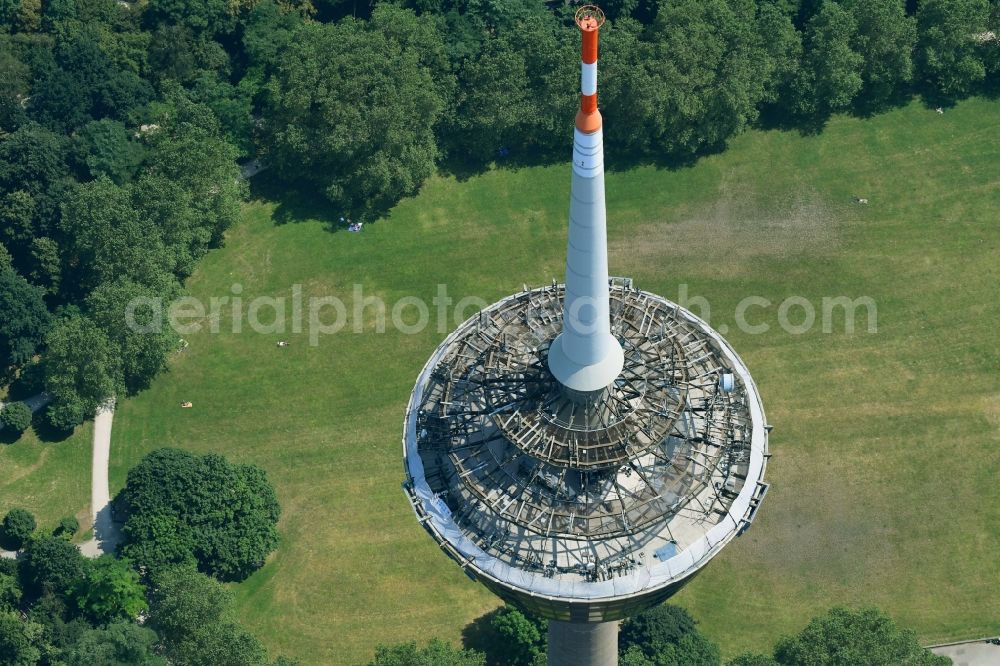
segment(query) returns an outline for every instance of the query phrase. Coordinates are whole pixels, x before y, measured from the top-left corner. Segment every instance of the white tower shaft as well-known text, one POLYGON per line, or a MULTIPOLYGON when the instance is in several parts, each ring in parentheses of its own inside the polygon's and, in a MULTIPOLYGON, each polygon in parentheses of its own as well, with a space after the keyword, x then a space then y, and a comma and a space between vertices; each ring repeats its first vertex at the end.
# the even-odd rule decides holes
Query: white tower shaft
POLYGON ((620 374, 624 361, 621 345, 610 332, 610 318, 602 121, 597 105, 597 40, 599 23, 585 19, 579 22, 583 38, 581 84, 581 109, 577 116, 574 134, 573 165, 562 333, 550 344, 548 366, 555 378, 571 391, 585 395, 605 389, 620 374))

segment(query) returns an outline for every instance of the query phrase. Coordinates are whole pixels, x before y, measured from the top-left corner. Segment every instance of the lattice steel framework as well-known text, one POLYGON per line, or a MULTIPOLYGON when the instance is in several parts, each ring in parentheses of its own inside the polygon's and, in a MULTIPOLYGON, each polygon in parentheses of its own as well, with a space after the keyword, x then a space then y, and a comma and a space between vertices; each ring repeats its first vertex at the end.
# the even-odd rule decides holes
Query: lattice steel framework
POLYGON ((726 388, 724 379, 733 377, 712 337, 665 299, 633 288, 630 280, 616 280, 611 289, 612 331, 623 347, 626 367, 611 387, 597 398, 580 404, 569 398, 547 369, 546 356, 549 343, 561 331, 562 285, 527 290, 487 309, 444 349, 422 389, 417 415, 417 450, 434 499, 467 537, 488 554, 518 568, 548 576, 576 576, 590 582, 628 575, 657 544, 685 542, 671 533, 671 521, 710 525, 724 517, 746 481, 752 426, 745 387, 738 381, 726 388))

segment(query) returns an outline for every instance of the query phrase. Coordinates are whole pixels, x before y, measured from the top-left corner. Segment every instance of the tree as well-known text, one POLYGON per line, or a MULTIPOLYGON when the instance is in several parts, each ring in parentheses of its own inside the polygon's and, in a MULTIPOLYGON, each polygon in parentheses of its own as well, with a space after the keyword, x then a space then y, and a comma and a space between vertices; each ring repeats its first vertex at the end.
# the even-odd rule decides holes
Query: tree
POLYGON ((80 528, 79 520, 74 516, 67 516, 60 519, 59 523, 53 532, 53 536, 59 536, 70 541, 72 538, 80 528))
POLYGON ((54 397, 48 409, 48 420, 57 429, 68 430, 94 415, 98 407, 117 394, 122 387, 120 359, 105 333, 89 318, 77 314, 60 320, 46 338, 47 352, 43 360, 46 390, 54 397))
MULTIPOLYGON (((9 35, 0 34, 0 89, 15 97, 26 95, 30 89, 31 72, 30 67, 17 57, 15 47, 9 35)), ((3 9, 0 7, 0 22, 2 22, 3 9)))
POLYGON ((126 279, 121 278, 102 284, 87 297, 86 306, 92 320, 104 331, 117 353, 121 365, 123 382, 127 393, 134 394, 149 386, 150 382, 165 366, 167 355, 174 346, 176 338, 168 326, 158 319, 154 303, 159 303, 161 311, 165 309, 165 302, 171 298, 171 293, 164 294, 126 279))
POLYGON ((239 218, 241 203, 247 196, 247 183, 241 176, 236 160, 239 150, 225 140, 217 118, 206 105, 194 102, 180 89, 168 85, 167 100, 169 111, 160 118, 158 129, 145 135, 145 140, 150 149, 150 173, 177 184, 190 194, 189 201, 200 228, 206 232, 208 241, 190 249, 197 257, 206 251, 208 243, 220 246, 225 231, 239 218))
POLYGON ((3 25, 7 29, 11 26, 17 11, 20 5, 20 0, 0 0, 0 25, 3 25))
POLYGON ((77 185, 63 205, 60 226, 66 237, 63 247, 67 269, 75 276, 74 285, 76 293, 84 296, 102 284, 117 279, 128 279, 134 282, 166 291, 172 280, 169 276, 171 260, 157 230, 150 221, 143 218, 132 204, 129 191, 116 185, 109 179, 102 177, 94 181, 77 185))
POLYGON ((68 171, 65 163, 66 143, 62 137, 36 124, 29 124, 0 139, 0 186, 6 191, 25 190, 30 194, 35 195, 45 190, 49 184, 66 176, 68 171))
MULTIPOLYGON (((181 278, 189 277, 198 259, 205 254, 212 242, 214 230, 210 219, 206 220, 201 214, 193 193, 183 185, 161 174, 143 174, 129 189, 133 205, 141 217, 156 227, 167 250, 173 274, 181 278)), ((221 224, 229 225, 227 221, 221 224)))
MULTIPOLYGON (((34 198, 28 191, 16 189, 3 195, 2 200, 3 205, 0 209, 0 231, 5 242, 12 248, 18 250, 28 245, 37 232, 35 218, 37 205, 34 198)), ((27 263, 20 262, 18 267, 23 268, 27 263)))
POLYGON ((438 95, 430 70, 422 64, 418 49, 404 48, 397 37, 370 28, 360 22, 346 19, 336 24, 302 24, 266 86, 266 142, 270 160, 284 179, 317 187, 335 204, 360 219, 375 217, 405 196, 412 195, 433 172, 437 151, 432 128, 447 103, 438 95))
POLYGON ((698 633, 695 620, 682 608, 670 605, 660 605, 639 613, 622 624, 619 642, 624 664, 632 666, 718 666, 720 659, 719 647, 698 633))
POLYGON ((177 565, 197 566, 198 562, 195 556, 197 541, 195 532, 181 517, 162 513, 142 513, 130 517, 122 528, 122 534, 126 545, 123 550, 132 560, 154 571, 166 567, 177 565))
POLYGON ((62 273, 60 249, 56 241, 48 237, 41 236, 32 239, 30 251, 31 267, 27 275, 34 284, 45 287, 46 293, 51 295, 58 294, 62 281, 62 273))
MULTIPOLYGON (((15 257, 25 252, 32 238, 46 235, 53 226, 58 215, 62 196, 70 180, 66 162, 67 142, 64 138, 34 123, 25 123, 14 132, 0 138, 0 190, 7 194, 19 191, 27 193, 30 213, 26 227, 22 228, 15 242, 5 228, 8 223, 0 223, 0 229, 5 229, 5 237, 1 239, 15 257)), ((18 205, 25 205, 23 200, 18 205)), ((0 206, 1 211, 7 206, 0 206)))
POLYGON ((732 135, 742 131, 756 118, 758 105, 764 97, 767 74, 767 58, 754 28, 755 10, 753 2, 741 0, 682 0, 661 5, 652 29, 644 32, 634 21, 620 21, 610 33, 605 57, 601 99, 612 122, 608 122, 607 137, 636 153, 688 161, 699 153, 721 148, 732 135))
POLYGON ((95 623, 102 624, 118 620, 135 620, 141 612, 148 609, 145 597, 145 590, 139 580, 138 573, 131 569, 127 560, 117 560, 111 555, 106 554, 94 560, 88 561, 81 577, 73 585, 69 595, 79 611, 95 623))
POLYGON ((805 32, 803 64, 794 86, 795 107, 799 115, 819 123, 824 122, 832 113, 846 109, 861 89, 863 83, 861 73, 864 58, 851 47, 857 41, 857 24, 853 16, 835 1, 824 1, 818 12, 809 20, 805 32))
POLYGON ((654 666, 653 662, 649 659, 641 649, 635 646, 632 646, 622 653, 619 658, 619 666, 654 666))
POLYGON ((667 643, 659 644, 652 660, 655 666, 719 666, 721 658, 719 648, 698 632, 682 636, 676 643, 667 643))
POLYGON ((77 547, 63 539, 51 536, 38 536, 28 541, 24 549, 21 564, 21 572, 27 590, 37 595, 46 589, 58 594, 66 594, 84 574, 84 559, 77 547))
POLYGON ((225 49, 208 35, 196 32, 184 25, 176 24, 162 24, 152 33, 149 48, 149 62, 154 73, 162 80, 171 80, 187 85, 202 77, 207 77, 218 80, 230 76, 230 59, 225 49))
POLYGON ((923 83, 931 94, 950 100, 969 94, 977 83, 983 80, 986 74, 985 64, 982 59, 980 45, 973 37, 988 30, 989 6, 987 0, 924 0, 919 4, 916 17, 918 29, 917 61, 923 83))
POLYGON ((919 666, 944 666, 951 662, 948 658, 935 655, 920 646, 913 631, 899 628, 889 616, 875 608, 856 610, 844 608, 833 608, 827 613, 813 619, 799 635, 779 639, 774 652, 775 660, 782 666, 893 666, 900 664, 919 666))
POLYGON ((78 18, 76 0, 49 0, 43 4, 42 17, 43 29, 47 32, 54 32, 58 24, 63 21, 78 18))
POLYGON ((547 623, 539 618, 526 616, 514 607, 504 606, 498 610, 491 620, 491 625, 498 638, 494 657, 511 666, 531 666, 539 656, 544 654, 546 649, 547 623))
POLYGON ((14 402, 4 406, 0 412, 0 429, 4 429, 19 434, 23 433, 31 424, 32 420, 32 412, 30 408, 22 402, 14 402))
POLYGON ((172 663, 181 666, 213 666, 220 664, 235 666, 267 666, 266 652, 257 639, 232 621, 232 594, 217 581, 189 567, 175 567, 159 571, 153 579, 150 625, 160 633, 166 648, 166 655, 172 663))
POLYGON ((913 78, 913 56, 917 35, 915 18, 906 15, 904 0, 847 0, 843 5, 851 11, 858 28, 853 48, 864 60, 861 68, 862 88, 858 100, 864 110, 871 111, 881 110, 901 96, 913 78))
POLYGON ((150 0, 148 8, 149 15, 156 24, 181 24, 197 31, 203 31, 211 35, 231 31, 235 25, 234 18, 229 9, 229 2, 225 0, 150 0))
POLYGON ((21 0, 20 5, 15 18, 15 26, 18 31, 23 32, 36 32, 40 28, 41 22, 41 0, 21 0))
MULTIPOLYGON (((569 31, 549 12, 528 12, 522 3, 522 11, 507 18, 512 24, 502 32, 510 42, 514 51, 523 54, 526 65, 527 86, 531 103, 527 106, 525 120, 521 130, 520 148, 527 153, 545 155, 556 153, 563 160, 571 147, 571 123, 579 107, 578 63, 579 43, 574 31, 569 31)), ((506 6, 500 6, 502 12, 506 11, 506 6)))
POLYGON ((153 95, 152 87, 130 67, 119 64, 105 50, 105 45, 115 41, 99 21, 68 21, 60 26, 54 59, 38 70, 29 105, 32 115, 45 125, 55 130, 74 130, 90 120, 106 117, 125 119, 134 110, 149 102, 153 95))
POLYGON ((0 267, 0 370, 9 365, 19 366, 31 360, 51 326, 51 318, 44 301, 44 290, 31 284, 12 269, 0 267))
POLYGON ((391 646, 379 646, 376 650, 375 658, 368 666, 486 666, 485 656, 481 653, 470 650, 459 650, 442 641, 434 639, 430 641, 426 647, 419 649, 415 643, 407 643, 391 646))
POLYGON ((35 666, 42 655, 38 646, 41 642, 43 628, 37 623, 22 621, 17 612, 0 609, 0 666, 35 666))
POLYGON ((156 629, 166 642, 175 644, 196 633, 199 627, 208 626, 231 619, 232 597, 228 589, 216 580, 197 571, 193 567, 179 566, 160 569, 154 572, 150 592, 151 608, 149 624, 156 629))
POLYGON ((149 454, 130 470, 122 498, 128 517, 123 528, 122 552, 141 565, 156 569, 172 563, 194 560, 200 569, 223 580, 242 580, 262 565, 267 555, 277 546, 278 536, 275 527, 280 511, 274 491, 261 468, 250 465, 232 465, 222 457, 214 454, 199 456, 175 449, 159 449, 149 454))
POLYGON ((767 75, 765 81, 763 102, 768 105, 775 105, 782 101, 786 103, 789 90, 799 73, 800 63, 802 55, 802 36, 793 24, 790 14, 778 5, 770 2, 761 2, 758 8, 756 27, 764 48, 767 75))
POLYGON ((259 77, 264 72, 269 72, 271 67, 278 61, 282 52, 292 43, 295 33, 304 20, 300 12, 284 10, 277 1, 258 2, 245 21, 243 39, 243 47, 252 68, 259 77))
POLYGON ((990 13, 987 34, 977 38, 979 44, 987 74, 988 82, 995 92, 1000 84, 1000 0, 990 0, 990 13), (988 39, 989 33, 993 35, 992 39, 988 39))
POLYGON ((119 186, 130 181, 144 158, 144 151, 141 145, 132 140, 130 133, 122 123, 108 119, 89 122, 79 130, 74 138, 76 158, 81 165, 86 176, 91 179, 106 176, 119 186))
POLYGON ((5 516, 3 522, 3 535, 8 542, 15 548, 20 548, 29 538, 37 527, 35 517, 28 511, 22 508, 12 508, 5 516))
POLYGON ((453 155, 480 162, 489 161, 499 147, 520 144, 531 118, 532 95, 529 89, 524 55, 512 47, 505 37, 486 39, 482 52, 466 61, 459 73, 458 97, 455 110, 442 130, 440 140, 446 144, 453 155), (502 96, 496 93, 502 89, 502 96))
POLYGON ((169 662, 156 652, 158 640, 156 633, 151 630, 130 622, 118 621, 101 628, 88 629, 71 647, 64 650, 62 659, 66 666, 168 666, 169 662))
POLYGON ((253 114, 253 95, 258 91, 259 83, 252 78, 243 78, 238 85, 234 85, 212 73, 204 72, 194 80, 191 93, 193 99, 208 106, 219 121, 227 142, 239 149, 240 157, 246 157, 255 153, 254 136, 255 132, 253 114))
POLYGON ((17 609, 22 597, 22 592, 15 575, 0 572, 0 611, 17 609))
POLYGON ((640 648, 650 657, 655 653, 657 644, 675 643, 685 635, 697 632, 696 622, 684 608, 668 604, 661 604, 641 612, 625 621, 621 627, 619 641, 622 653, 634 646, 640 648))

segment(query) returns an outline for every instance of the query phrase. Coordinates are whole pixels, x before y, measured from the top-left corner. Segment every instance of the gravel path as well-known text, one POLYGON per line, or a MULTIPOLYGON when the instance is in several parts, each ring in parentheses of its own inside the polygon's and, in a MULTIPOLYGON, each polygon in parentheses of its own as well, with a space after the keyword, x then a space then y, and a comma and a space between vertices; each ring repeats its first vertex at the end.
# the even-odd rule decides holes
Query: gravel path
POLYGON ((120 534, 111 514, 110 497, 108 473, 111 435, 115 405, 111 402, 99 409, 95 417, 93 435, 91 507, 94 526, 94 538, 80 545, 81 552, 86 556, 94 558, 106 553, 113 553, 120 539, 120 534))

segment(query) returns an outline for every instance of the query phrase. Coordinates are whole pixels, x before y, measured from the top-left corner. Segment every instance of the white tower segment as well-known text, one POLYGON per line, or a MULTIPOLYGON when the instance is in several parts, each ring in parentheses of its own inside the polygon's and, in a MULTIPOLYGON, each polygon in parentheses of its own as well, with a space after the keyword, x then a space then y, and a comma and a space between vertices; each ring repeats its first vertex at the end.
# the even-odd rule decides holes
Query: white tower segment
POLYGON ((581 103, 574 132, 573 162, 562 332, 552 343, 549 350, 548 366, 554 377, 572 392, 588 396, 608 387, 622 371, 624 360, 621 344, 611 333, 610 323, 602 119, 597 107, 597 48, 599 30, 603 16, 582 14, 577 20, 582 34, 581 103))

